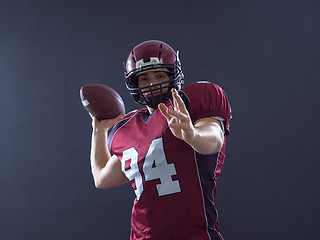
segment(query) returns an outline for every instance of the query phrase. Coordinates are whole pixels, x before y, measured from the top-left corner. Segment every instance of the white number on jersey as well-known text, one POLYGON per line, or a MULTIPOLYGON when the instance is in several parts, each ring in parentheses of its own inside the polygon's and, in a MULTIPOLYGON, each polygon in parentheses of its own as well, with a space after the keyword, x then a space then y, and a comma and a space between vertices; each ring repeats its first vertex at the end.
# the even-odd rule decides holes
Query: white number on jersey
POLYGON ((139 171, 138 164, 138 154, 137 150, 133 147, 130 148, 123 151, 122 161, 121 159, 122 170, 130 181, 135 180, 135 183, 136 189, 134 190, 138 201, 143 191, 143 186, 142 177, 139 171), (126 169, 126 162, 130 160, 130 168, 126 169))
MULTIPOLYGON (((175 167, 173 163, 168 164, 164 151, 163 146, 162 138, 158 138, 153 140, 148 149, 142 169, 146 181, 152 181, 150 180, 160 179, 160 183, 156 185, 157 191, 159 196, 162 196, 171 194, 181 192, 180 185, 178 180, 172 180, 172 176, 177 174, 175 167)), ((143 191, 143 184, 142 177, 139 171, 138 164, 138 157, 139 155, 136 149, 132 147, 124 151, 121 163, 122 165, 122 170, 130 181, 135 180, 136 187, 135 191, 138 201, 143 191), (126 162, 131 160, 129 169, 125 169, 126 162)))
POLYGON ((145 160, 143 167, 143 171, 145 175, 145 180, 148 181, 152 180, 159 179, 161 183, 156 185, 159 196, 170 195, 168 194, 176 193, 181 191, 179 181, 177 180, 173 181, 172 176, 177 174, 174 163, 168 164, 164 151, 163 146, 162 138, 158 138, 153 140, 150 146, 146 155, 145 160))

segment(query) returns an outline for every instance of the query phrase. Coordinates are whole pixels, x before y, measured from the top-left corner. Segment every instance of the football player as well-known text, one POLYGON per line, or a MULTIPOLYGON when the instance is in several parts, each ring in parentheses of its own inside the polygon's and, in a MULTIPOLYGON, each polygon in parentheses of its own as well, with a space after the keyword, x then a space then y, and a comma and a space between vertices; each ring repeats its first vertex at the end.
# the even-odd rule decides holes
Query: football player
POLYGON ((216 183, 224 163, 226 142, 225 136, 229 135, 229 121, 231 117, 231 109, 226 95, 222 88, 215 84, 208 82, 195 82, 183 88, 183 81, 184 77, 178 55, 169 45, 161 41, 152 40, 143 42, 133 48, 127 59, 125 67, 126 86, 136 102, 146 106, 125 115, 119 115, 116 119, 100 121, 93 117, 92 124, 93 128, 91 152, 91 163, 94 180, 97 188, 110 188, 127 182, 131 183, 136 195, 132 212, 131 225, 131 239, 150 239, 155 240, 178 239, 189 240, 224 239, 219 231, 219 224, 215 205, 216 183), (110 135, 107 131, 112 128, 110 135))

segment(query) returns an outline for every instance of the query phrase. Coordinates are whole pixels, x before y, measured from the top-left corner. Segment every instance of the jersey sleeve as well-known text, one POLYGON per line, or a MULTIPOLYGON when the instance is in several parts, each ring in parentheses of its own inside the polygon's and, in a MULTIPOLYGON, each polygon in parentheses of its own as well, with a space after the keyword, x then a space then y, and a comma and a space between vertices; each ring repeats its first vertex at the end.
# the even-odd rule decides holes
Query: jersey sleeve
POLYGON ((229 122, 232 117, 231 112, 231 108, 227 96, 224 91, 221 87, 215 84, 208 82, 197 82, 189 85, 183 88, 182 91, 187 95, 189 102, 189 112, 191 119, 193 123, 202 118, 211 117, 219 117, 223 118, 224 127, 225 131, 225 135, 230 135, 229 126, 229 122))

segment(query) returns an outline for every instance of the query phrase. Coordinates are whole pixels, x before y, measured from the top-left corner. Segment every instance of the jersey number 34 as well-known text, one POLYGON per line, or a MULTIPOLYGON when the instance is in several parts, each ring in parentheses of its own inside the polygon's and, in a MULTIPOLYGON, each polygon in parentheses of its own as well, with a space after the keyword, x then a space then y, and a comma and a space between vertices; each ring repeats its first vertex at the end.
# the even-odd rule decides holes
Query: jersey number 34
MULTIPOLYGON (((177 175, 176 169, 174 163, 168 164, 164 151, 163 145, 162 138, 158 138, 153 140, 148 149, 143 165, 142 170, 145 177, 145 181, 149 181, 157 179, 160 179, 160 183, 156 185, 158 196, 163 196, 175 193, 181 192, 179 180, 172 180, 172 176, 177 175)), ((135 180, 135 193, 137 197, 137 200, 139 200, 144 190, 143 181, 142 176, 139 170, 138 164, 139 154, 137 150, 134 147, 124 150, 121 162, 122 170, 130 181, 135 180)))

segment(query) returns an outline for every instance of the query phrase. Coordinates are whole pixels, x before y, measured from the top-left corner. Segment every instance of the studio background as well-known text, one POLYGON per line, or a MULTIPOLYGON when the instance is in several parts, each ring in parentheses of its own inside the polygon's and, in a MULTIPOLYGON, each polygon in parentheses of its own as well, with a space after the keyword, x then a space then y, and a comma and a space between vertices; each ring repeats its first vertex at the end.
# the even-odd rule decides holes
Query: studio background
POLYGON ((103 83, 113 88, 124 98, 127 112, 139 107, 125 89, 122 64, 133 47, 140 42, 151 39, 163 40, 179 51, 186 84, 199 80, 208 80, 221 86, 227 94, 232 108, 231 134, 227 139, 227 154, 221 177, 218 181, 217 205, 222 233, 226 240, 303 239, 320 239, 319 222, 320 209, 319 176, 319 131, 320 23, 320 2, 315 0, 227 1, 208 0, 194 1, 155 1, 49 0, 11 1, 0 0, 0 74, 1 90, 0 203, 0 239, 6 240, 27 239, 117 239, 128 239, 130 231, 130 217, 134 193, 129 185, 106 190, 95 190, 89 160, 91 129, 91 120, 80 102, 79 91, 81 86, 93 83, 103 83))

